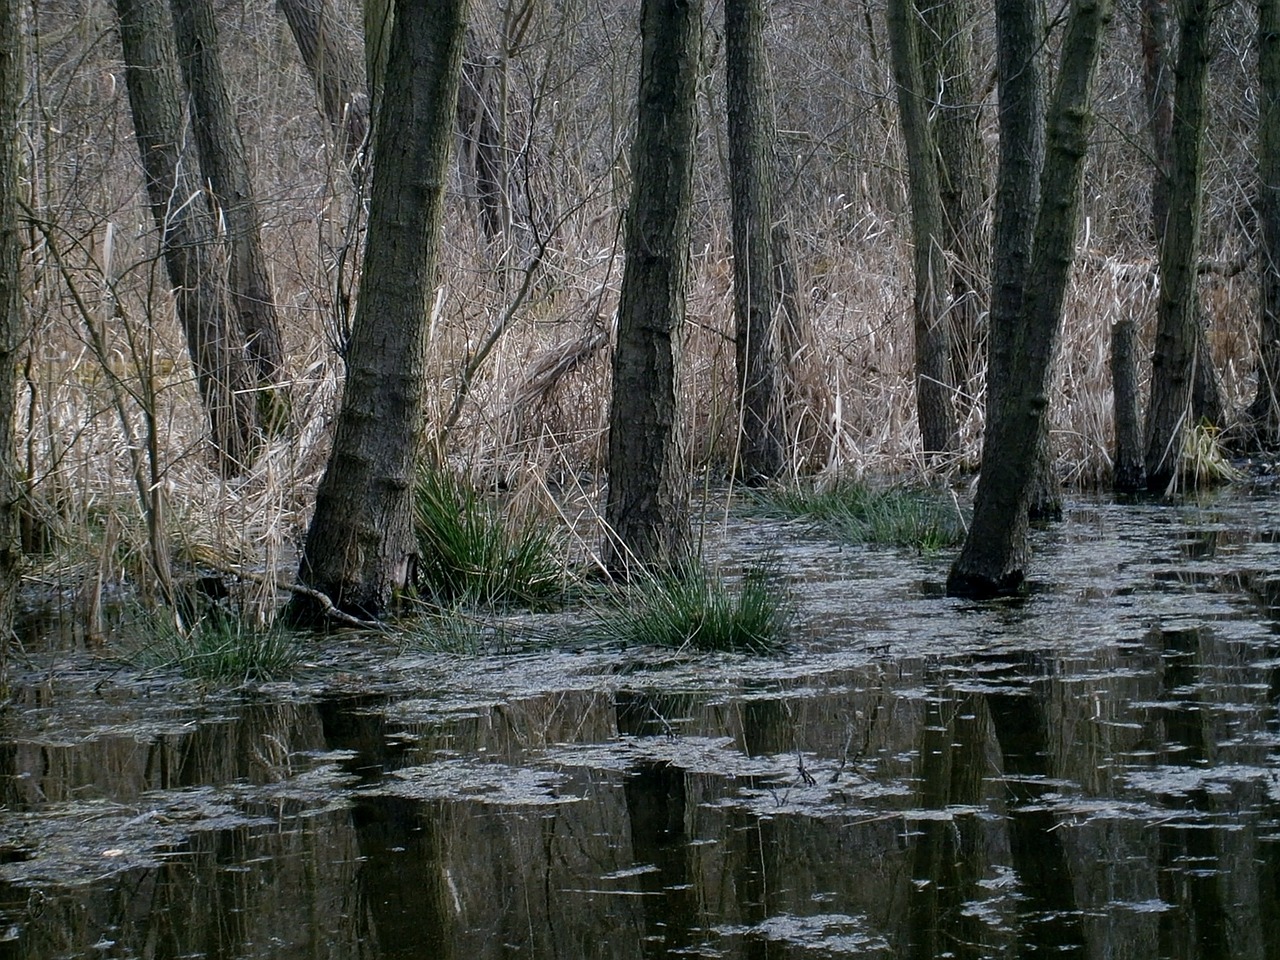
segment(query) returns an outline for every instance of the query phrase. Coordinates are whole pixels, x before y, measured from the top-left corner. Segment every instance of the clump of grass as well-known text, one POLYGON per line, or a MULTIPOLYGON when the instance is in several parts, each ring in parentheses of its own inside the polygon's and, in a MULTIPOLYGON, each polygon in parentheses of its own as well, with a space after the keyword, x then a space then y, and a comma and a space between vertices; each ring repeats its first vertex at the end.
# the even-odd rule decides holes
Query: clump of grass
POLYGON ((771 512, 810 519, 842 539, 857 543, 908 547, 927 553, 961 544, 966 532, 965 519, 953 497, 935 490, 913 487, 876 487, 864 483, 845 481, 823 489, 812 487, 781 487, 753 492, 756 502, 771 512))
POLYGON ((288 675, 301 659, 303 648, 298 634, 276 626, 262 627, 228 613, 213 612, 186 629, 179 629, 176 624, 153 615, 141 626, 137 646, 126 656, 130 661, 142 667, 176 669, 192 679, 228 685, 277 679, 288 675))
POLYGON ((620 604, 601 616, 601 633, 633 645, 652 645, 672 648, 755 653, 768 653, 783 645, 791 614, 786 591, 765 567, 749 570, 734 591, 719 575, 696 563, 689 563, 669 572, 642 581, 629 590, 620 604))
POLYGON ((477 655, 505 649, 510 641, 505 625, 478 618, 461 609, 437 608, 415 622, 412 634, 413 645, 418 649, 431 652, 465 655, 477 655))
POLYGON ((418 482, 415 501, 416 533, 421 553, 419 585, 432 601, 442 606, 469 604, 490 607, 521 606, 537 609, 550 606, 562 596, 566 581, 562 547, 551 533, 533 517, 519 518, 508 516, 445 469, 429 469, 418 482))

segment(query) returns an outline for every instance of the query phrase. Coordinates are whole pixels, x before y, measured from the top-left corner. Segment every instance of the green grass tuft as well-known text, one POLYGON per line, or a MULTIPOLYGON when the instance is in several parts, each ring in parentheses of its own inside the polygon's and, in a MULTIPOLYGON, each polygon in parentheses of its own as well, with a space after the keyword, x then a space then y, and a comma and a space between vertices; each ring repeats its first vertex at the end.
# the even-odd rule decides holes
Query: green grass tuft
POLYGON ((140 627, 142 635, 126 658, 140 667, 177 669, 190 678, 228 686, 251 682, 279 679, 290 674, 302 657, 303 645, 298 635, 281 627, 263 627, 250 624, 232 615, 215 612, 198 621, 189 630, 181 631, 172 623, 150 618, 140 627))
POLYGON ((415 501, 415 526, 421 553, 419 585, 429 600, 444 607, 466 604, 488 607, 522 606, 534 609, 547 608, 562 598, 567 580, 562 545, 536 518, 503 516, 502 511, 444 470, 430 470, 419 480, 415 501))
POLYGON ((863 483, 841 482, 827 489, 796 487, 767 489, 753 492, 756 502, 770 512, 810 519, 840 538, 856 543, 908 547, 929 554, 962 543, 966 533, 966 521, 952 496, 935 490, 907 487, 878 488, 863 483))
POLYGON ((791 613, 785 589, 764 568, 749 570, 735 590, 701 564, 690 563, 681 569, 640 582, 629 590, 619 605, 601 617, 601 633, 632 645, 646 645, 714 651, 765 653, 779 649, 784 644, 791 613))

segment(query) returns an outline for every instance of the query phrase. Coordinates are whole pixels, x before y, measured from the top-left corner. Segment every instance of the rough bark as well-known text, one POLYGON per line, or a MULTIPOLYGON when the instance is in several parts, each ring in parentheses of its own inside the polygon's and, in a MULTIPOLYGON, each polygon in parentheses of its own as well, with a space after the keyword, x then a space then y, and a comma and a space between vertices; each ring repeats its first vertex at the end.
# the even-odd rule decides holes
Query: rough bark
POLYGON ((950 340, 947 315, 948 288, 943 211, 940 192, 936 149, 929 122, 914 0, 888 0, 886 7, 888 29, 908 174, 913 245, 914 288, 913 305, 916 374, 917 412, 926 458, 953 450, 957 439, 950 378, 950 340))
POLYGON ((1197 363, 1206 363, 1198 307, 1198 260, 1200 225, 1200 195, 1202 188, 1202 145, 1207 116, 1207 80, 1210 57, 1209 46, 1212 11, 1210 0, 1188 0, 1180 5, 1179 47, 1175 72, 1168 173, 1165 178, 1167 213, 1163 226, 1157 224, 1160 282, 1155 347, 1152 361, 1151 394, 1146 420, 1144 462, 1149 490, 1164 491, 1176 480, 1186 431, 1192 427, 1197 416, 1193 406, 1197 363))
MULTIPOLYGON (((387 65, 387 84, 398 96, 387 98, 375 132, 377 164, 374 170, 362 288, 347 356, 347 374, 333 448, 319 491, 298 574, 300 582, 329 598, 339 610, 365 618, 378 618, 390 610, 396 595, 411 584, 418 552, 413 526, 413 496, 423 439, 425 370, 429 309, 435 286, 463 42, 466 0, 442 0, 429 5, 405 2, 396 12, 387 65)), ((299 594, 286 613, 295 623, 316 620, 325 613, 314 600, 299 594)))
POLYGON ((773 243, 776 129, 771 82, 764 41, 765 10, 763 0, 726 0, 724 7, 730 187, 734 264, 735 352, 739 410, 738 473, 747 484, 760 484, 783 474, 787 468, 777 328, 777 287, 773 243))
POLYGON ((1134 493, 1146 488, 1146 479, 1143 457, 1136 351, 1137 331, 1133 320, 1125 317, 1112 327, 1110 357, 1114 403, 1113 489, 1119 493, 1134 493))
POLYGON ((18 543, 17 455, 14 431, 18 354, 22 347, 24 329, 20 263, 22 244, 18 212, 21 138, 19 130, 20 110, 26 81, 23 51, 23 33, 19 0, 0 0, 0 683, 3 679, 16 597, 21 554, 18 543))
POLYGON ((221 473, 234 476, 252 460, 256 442, 256 418, 252 400, 252 376, 244 356, 243 338, 231 322, 214 241, 214 223, 191 157, 183 149, 187 126, 169 9, 163 0, 116 0, 131 109, 153 216, 161 235, 161 250, 176 299, 176 308, 210 421, 213 445, 221 473))
POLYGON ((277 0, 277 6, 288 25, 297 45, 304 64, 315 86, 321 111, 330 126, 347 161, 354 171, 358 168, 360 155, 368 130, 368 97, 365 90, 357 57, 342 40, 338 16, 330 0, 277 0))
MULTIPOLYGON (((1025 581, 1029 503, 1036 476, 1036 458, 1046 435, 1051 365, 1061 333, 1062 306, 1074 256, 1081 202, 1083 168, 1090 130, 1092 89, 1103 37, 1111 12, 1110 0, 1074 0, 1068 19, 1053 102, 1046 119, 1046 145, 1029 267, 1025 275, 1020 309, 1011 327, 998 332, 1005 345, 1008 379, 998 392, 999 402, 989 406, 980 479, 969 533, 947 581, 949 594, 982 597, 1017 592, 1025 581)), ((1005 28, 1034 22, 1031 7, 1037 0, 1000 0, 996 8, 1002 48, 1009 40, 1005 28)), ((1012 77, 1003 70, 1014 62, 1028 63, 1034 56, 1034 46, 1016 52, 1001 50, 1001 94, 1012 77)), ((1001 108, 1002 158, 1005 137, 1024 137, 1032 132, 1004 126, 1006 116, 1001 108)), ((1007 185, 1001 172, 1001 190, 1007 185)))
POLYGON ((981 125, 981 97, 976 94, 972 61, 973 32, 977 17, 972 0, 918 0, 925 27, 920 33, 927 86, 934 91, 932 130, 938 153, 938 175, 944 227, 944 245, 948 253, 948 284, 952 382, 958 387, 957 402, 971 402, 974 382, 981 367, 984 338, 984 321, 988 305, 987 283, 990 241, 984 211, 987 192, 981 125))
POLYGON ((1259 181, 1257 205, 1261 234, 1259 248, 1260 299, 1259 306, 1259 354, 1256 365, 1257 389, 1248 412, 1255 443, 1264 448, 1280 446, 1280 0, 1258 0, 1258 66, 1260 82, 1260 109, 1258 153, 1259 181))
POLYGON ((641 8, 642 40, 637 131, 632 153, 633 185, 624 238, 626 260, 619 303, 617 341, 614 354, 608 466, 609 486, 606 517, 612 531, 607 563, 614 572, 625 575, 629 567, 679 563, 689 552, 688 483, 678 398, 681 329, 684 317, 688 270, 702 0, 643 0, 641 8))
POLYGON ((289 405, 283 386, 286 380, 283 341, 261 240, 261 224, 239 124, 234 112, 220 54, 212 0, 171 0, 179 60, 190 101, 192 126, 200 158, 200 170, 226 229, 231 300, 257 381, 257 406, 261 424, 273 433, 287 422, 289 405))

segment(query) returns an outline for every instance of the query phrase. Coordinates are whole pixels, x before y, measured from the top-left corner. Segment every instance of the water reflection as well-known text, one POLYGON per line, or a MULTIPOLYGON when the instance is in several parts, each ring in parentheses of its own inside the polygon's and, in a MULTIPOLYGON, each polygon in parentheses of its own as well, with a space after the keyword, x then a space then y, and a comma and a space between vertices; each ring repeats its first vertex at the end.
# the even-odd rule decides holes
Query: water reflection
POLYGON ((1042 591, 1018 606, 963 606, 929 594, 945 561, 829 548, 783 532, 780 552, 795 575, 806 638, 780 659, 648 657, 582 651, 475 660, 406 656, 382 660, 376 695, 347 680, 235 700, 188 703, 140 683, 106 682, 90 662, 21 677, 0 723, 0 956, 396 958, 911 957, 1280 958, 1280 780, 1275 761, 1280 742, 1276 506, 1226 503, 1200 508, 1096 506, 1044 536, 1042 591))

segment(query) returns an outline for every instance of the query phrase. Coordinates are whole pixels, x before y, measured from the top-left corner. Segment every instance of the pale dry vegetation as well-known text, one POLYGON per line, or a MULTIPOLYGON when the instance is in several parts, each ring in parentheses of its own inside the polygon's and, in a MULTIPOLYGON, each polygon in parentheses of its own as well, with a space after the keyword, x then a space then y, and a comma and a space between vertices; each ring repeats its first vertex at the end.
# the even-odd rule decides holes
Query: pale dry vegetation
MULTIPOLYGON (((94 616, 106 585, 125 579, 158 590, 164 564, 243 571, 258 611, 273 609, 279 584, 292 579, 295 552, 324 461, 341 378, 340 341, 359 286, 361 201, 326 127, 285 23, 269 0, 222 4, 219 23, 265 221, 266 246, 289 343, 294 421, 244 477, 223 481, 209 463, 201 411, 144 200, 111 2, 40 2, 28 9, 33 67, 27 118, 30 238, 26 300, 32 322, 19 421, 32 578, 78 597, 94 616)), ((625 201, 637 27, 631 6, 573 0, 538 1, 507 62, 496 58, 502 17, 476 0, 505 130, 508 228, 494 239, 479 228, 475 184, 459 173, 445 227, 448 240, 431 327, 430 437, 484 483, 515 489, 522 497, 577 496, 565 519, 578 522, 598 499, 607 421, 609 337, 622 270, 618 218, 625 201)), ((783 204, 794 237, 807 327, 790 362, 789 417, 800 470, 844 477, 924 474, 914 413, 906 202, 881 12, 876 4, 788 0, 774 4, 771 42, 779 111, 783 204)), ((1099 95, 1100 118, 1086 187, 1088 224, 1068 306, 1053 431, 1062 477, 1085 487, 1107 482, 1112 428, 1107 358, 1110 325, 1123 315, 1137 318, 1149 344, 1155 289, 1148 211, 1149 176, 1136 21, 1123 4, 1113 27, 1099 95)), ((1202 282, 1218 364, 1233 408, 1247 402, 1256 351, 1255 281, 1251 268, 1227 275, 1252 250, 1253 25, 1246 5, 1220 19, 1208 158, 1203 257, 1224 267, 1202 282)), ((721 56, 716 31, 709 33, 684 382, 691 469, 726 476, 734 442, 732 310, 721 56)), ((962 401, 960 469, 976 468, 982 427, 981 378, 962 401)), ((995 142, 988 24, 977 30, 987 145, 995 142)), ((348 8, 348 44, 359 44, 356 11, 348 8)))

